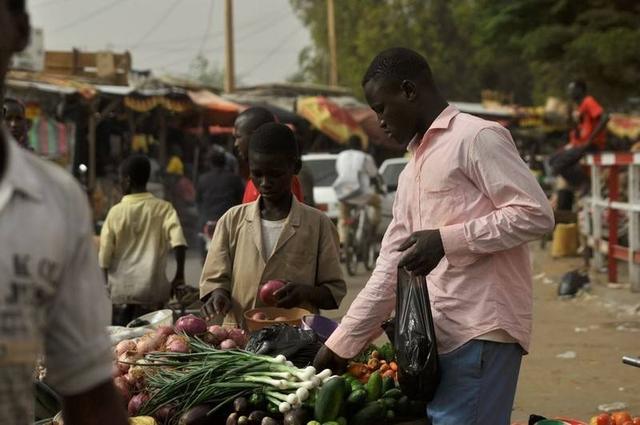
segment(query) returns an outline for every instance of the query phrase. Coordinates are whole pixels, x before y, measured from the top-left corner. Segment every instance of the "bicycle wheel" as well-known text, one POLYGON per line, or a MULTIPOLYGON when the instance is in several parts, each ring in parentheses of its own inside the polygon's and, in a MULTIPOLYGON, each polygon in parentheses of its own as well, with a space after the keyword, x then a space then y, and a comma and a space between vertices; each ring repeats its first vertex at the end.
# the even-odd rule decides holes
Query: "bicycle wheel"
POLYGON ((376 246, 372 242, 370 238, 365 238, 363 250, 363 262, 364 266, 367 271, 371 271, 374 269, 377 257, 376 246))
POLYGON ((356 249, 350 244, 346 250, 346 256, 345 260, 347 272, 349 276, 354 276, 357 274, 358 264, 359 261, 356 249))

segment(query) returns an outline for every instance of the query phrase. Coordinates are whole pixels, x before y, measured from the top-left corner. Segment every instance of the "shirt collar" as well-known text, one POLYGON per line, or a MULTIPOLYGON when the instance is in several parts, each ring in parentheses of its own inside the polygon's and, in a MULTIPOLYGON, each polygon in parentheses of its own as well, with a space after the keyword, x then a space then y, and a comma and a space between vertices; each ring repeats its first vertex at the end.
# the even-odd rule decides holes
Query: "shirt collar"
POLYGON ((423 135, 417 134, 414 137, 408 145, 407 150, 414 153, 418 146, 423 144, 427 137, 429 133, 435 130, 444 130, 448 129, 454 117, 461 112, 456 107, 452 105, 448 105, 436 118, 431 125, 423 135))
POLYGON ((0 129, 3 134, 4 142, 0 142, 5 144, 6 156, 6 167, 0 179, 0 184, 9 184, 13 189, 37 200, 42 200, 42 192, 41 185, 33 171, 32 165, 28 163, 27 155, 34 155, 20 147, 11 134, 7 130, 3 124, 0 129))
POLYGON ((139 193, 124 195, 122 198, 121 202, 134 202, 142 200, 147 199, 154 196, 151 193, 147 192, 141 192, 143 193, 139 193))
MULTIPOLYGON (((302 206, 300 202, 296 198, 292 193, 292 202, 291 209, 289 213, 287 222, 293 226, 296 227, 300 226, 301 222, 302 206)), ((259 223, 261 219, 260 212, 260 197, 255 201, 253 201, 252 205, 249 206, 250 210, 246 216, 245 219, 250 222, 255 221, 259 223)))

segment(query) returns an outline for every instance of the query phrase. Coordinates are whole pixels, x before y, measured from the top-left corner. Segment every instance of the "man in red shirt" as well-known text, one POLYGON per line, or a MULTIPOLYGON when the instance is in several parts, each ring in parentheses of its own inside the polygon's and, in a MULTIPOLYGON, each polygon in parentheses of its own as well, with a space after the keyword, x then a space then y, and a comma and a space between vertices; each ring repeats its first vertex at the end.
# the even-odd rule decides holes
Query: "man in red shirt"
MULTIPOLYGON (((235 140, 234 145, 239 162, 241 177, 248 180, 242 200, 243 204, 255 201, 259 197, 259 192, 253 183, 248 177, 248 152, 249 140, 252 134, 261 126, 266 123, 277 122, 275 117, 268 109, 261 107, 252 107, 239 114, 234 123, 234 131, 233 136, 235 140)), ((302 190, 298 177, 294 176, 292 182, 292 192, 299 201, 304 201, 302 190)))
POLYGON ((568 87, 568 94, 578 107, 574 112, 574 116, 577 115, 576 119, 577 123, 576 127, 570 132, 570 142, 568 148, 573 148, 591 145, 599 150, 603 150, 606 142, 605 131, 606 125, 609 119, 602 107, 593 97, 587 94, 587 87, 585 81, 575 80, 570 83, 568 87))

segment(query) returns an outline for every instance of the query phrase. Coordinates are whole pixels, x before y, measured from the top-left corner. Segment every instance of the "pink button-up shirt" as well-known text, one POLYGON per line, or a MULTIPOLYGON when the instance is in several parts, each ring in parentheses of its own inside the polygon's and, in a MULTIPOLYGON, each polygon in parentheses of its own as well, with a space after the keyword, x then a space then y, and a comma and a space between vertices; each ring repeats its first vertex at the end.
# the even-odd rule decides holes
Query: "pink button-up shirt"
POLYGON ((334 352, 344 358, 354 357, 372 339, 381 333, 380 324, 391 315, 395 305, 397 266, 402 255, 397 249, 413 232, 428 229, 440 229, 446 256, 426 278, 429 291, 439 353, 447 353, 469 341, 495 331, 504 331, 528 351, 532 320, 532 300, 531 267, 527 243, 552 230, 554 223, 552 210, 543 192, 530 171, 520 157, 508 130, 497 124, 458 111, 450 105, 438 117, 420 140, 418 135, 409 146, 412 157, 400 177, 393 212, 393 219, 384 236, 381 252, 372 276, 326 344, 334 352))

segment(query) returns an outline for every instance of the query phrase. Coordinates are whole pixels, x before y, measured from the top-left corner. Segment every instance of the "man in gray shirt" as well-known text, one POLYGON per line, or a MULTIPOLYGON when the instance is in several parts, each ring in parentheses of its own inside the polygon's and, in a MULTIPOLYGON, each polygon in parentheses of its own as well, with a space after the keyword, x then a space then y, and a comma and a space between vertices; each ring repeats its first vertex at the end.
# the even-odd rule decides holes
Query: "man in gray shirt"
MULTIPOLYGON (((114 388, 111 377, 113 355, 106 328, 110 320, 110 305, 92 241, 91 218, 85 194, 71 176, 55 165, 45 162, 26 150, 20 148, 3 124, 0 128, 0 424, 5 425, 31 425, 34 417, 33 378, 37 357, 44 352, 47 369, 47 382, 62 396, 65 425, 125 425, 127 421, 122 400, 114 388)), ((4 92, 3 84, 11 54, 22 50, 28 42, 30 28, 24 0, 0 0, 0 98, 4 92)))

